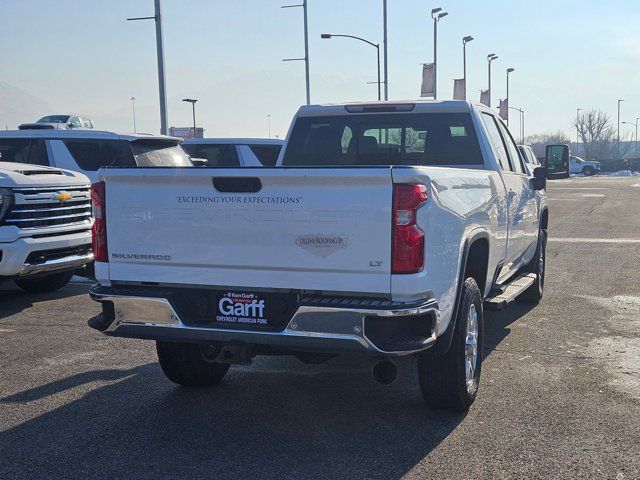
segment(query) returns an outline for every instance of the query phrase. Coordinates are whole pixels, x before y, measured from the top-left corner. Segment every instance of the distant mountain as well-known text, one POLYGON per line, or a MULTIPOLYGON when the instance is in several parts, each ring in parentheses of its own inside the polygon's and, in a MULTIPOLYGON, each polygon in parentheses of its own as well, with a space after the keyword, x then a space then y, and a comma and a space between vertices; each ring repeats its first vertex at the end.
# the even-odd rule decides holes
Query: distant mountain
POLYGON ((28 122, 32 122, 45 115, 53 113, 48 103, 44 100, 34 96, 19 88, 9 84, 0 81, 0 129, 5 129, 6 126, 9 129, 16 129, 19 124, 28 122))

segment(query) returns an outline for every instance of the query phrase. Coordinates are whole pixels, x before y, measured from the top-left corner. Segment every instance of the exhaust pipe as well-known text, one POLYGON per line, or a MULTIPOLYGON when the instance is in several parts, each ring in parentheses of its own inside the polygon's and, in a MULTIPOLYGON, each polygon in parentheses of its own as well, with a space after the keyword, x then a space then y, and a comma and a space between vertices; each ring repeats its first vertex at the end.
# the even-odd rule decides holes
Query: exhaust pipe
POLYGON ((389 359, 385 359, 377 362, 373 365, 372 370, 372 374, 375 380, 379 383, 383 385, 389 385, 395 381, 397 377, 397 368, 395 363, 389 359))

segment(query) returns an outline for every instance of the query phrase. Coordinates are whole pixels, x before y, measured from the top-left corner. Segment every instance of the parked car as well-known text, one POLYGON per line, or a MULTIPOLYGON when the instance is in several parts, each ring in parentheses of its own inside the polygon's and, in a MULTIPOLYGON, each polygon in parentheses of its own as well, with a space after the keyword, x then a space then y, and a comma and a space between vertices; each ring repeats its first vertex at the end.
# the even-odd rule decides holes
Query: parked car
POLYGON ((183 149, 194 159, 203 159, 206 166, 212 167, 223 166, 227 167, 240 166, 275 166, 281 149, 284 142, 282 140, 241 138, 223 139, 206 138, 186 140, 182 144, 183 149))
POLYGON ((520 152, 526 169, 530 176, 533 176, 534 169, 542 165, 541 164, 535 155, 533 150, 530 146, 526 145, 517 145, 520 152))
POLYGON ((22 130, 37 129, 56 129, 65 130, 81 128, 84 129, 93 129, 94 127, 92 122, 90 119, 76 115, 48 115, 38 120, 34 123, 28 123, 19 125, 18 129, 22 130))
POLYGON ((22 161, 43 155, 41 143, 23 144, 16 142, 1 142, 0 147, 0 281, 12 280, 21 288, 30 292, 47 292, 57 290, 67 284, 75 271, 83 268, 94 259, 91 249, 91 211, 89 178, 79 173, 36 165, 26 164, 22 161))
POLYGON ((0 131, 0 150, 5 146, 16 152, 13 156, 15 162, 62 168, 83 173, 93 181, 97 179, 97 170, 104 166, 192 166, 192 162, 179 145, 181 138, 144 134, 121 134, 91 130, 40 130, 0 131))
POLYGON ((591 176, 600 173, 601 167, 599 162, 595 161, 586 161, 579 157, 571 155, 570 157, 569 168, 569 174, 582 174, 586 176, 591 176))
POLYGON ((434 101, 336 105, 301 107, 294 119, 278 163, 283 169, 245 168, 159 169, 101 169, 92 191, 97 218, 94 227, 97 284, 90 290, 91 298, 102 304, 102 313, 89 321, 90 326, 111 336, 156 340, 159 363, 169 380, 188 387, 220 383, 232 363, 249 363, 256 354, 292 354, 304 362, 321 362, 341 352, 365 352, 377 360, 372 372, 379 383, 390 383, 397 375, 393 357, 412 355, 417 359, 419 385, 427 405, 466 411, 477 396, 483 356, 485 307, 500 309, 515 300, 538 303, 543 295, 548 214, 546 197, 538 201, 535 193, 545 188, 544 168, 536 168, 531 180, 508 129, 492 109, 462 101, 434 101))

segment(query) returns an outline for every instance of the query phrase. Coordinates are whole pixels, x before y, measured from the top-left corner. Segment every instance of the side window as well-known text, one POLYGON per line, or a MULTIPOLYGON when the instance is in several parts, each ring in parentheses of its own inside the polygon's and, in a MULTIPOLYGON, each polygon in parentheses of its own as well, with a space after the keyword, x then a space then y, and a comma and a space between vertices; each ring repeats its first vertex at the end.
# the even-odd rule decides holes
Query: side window
POLYGON ((44 139, 33 139, 30 146, 27 163, 36 165, 47 166, 49 165, 44 139))
POLYGON ((26 138, 12 139, 4 139, 0 138, 0 161, 5 162, 12 162, 48 166, 48 161, 43 139, 30 139, 26 138))
POLYGON ((524 169, 518 149, 514 141, 505 125, 500 121, 498 121, 499 128, 505 143, 507 150, 513 169, 516 173, 524 173, 524 169))
POLYGON ((249 145, 250 149, 259 160, 264 166, 275 166, 281 149, 280 145, 249 145))
POLYGON ((81 118, 81 123, 83 128, 89 128, 89 129, 93 128, 93 126, 91 120, 85 118, 81 118))
POLYGON ((487 129, 490 139, 495 151, 502 170, 507 171, 511 170, 508 160, 507 153, 495 120, 492 115, 483 112, 482 117, 483 121, 487 129))
POLYGON ((79 118, 74 116, 71 116, 69 120, 69 124, 74 128, 79 128, 82 126, 79 118))
POLYGON ((215 167, 220 166, 238 166, 240 165, 235 145, 229 144, 182 144, 183 149, 185 150, 190 157, 206 159, 207 163, 207 166, 215 167))
POLYGON ((115 166, 132 167, 136 165, 131 149, 128 142, 119 140, 96 140, 65 140, 64 143, 77 164, 83 171, 97 171, 100 167, 107 166, 115 166))

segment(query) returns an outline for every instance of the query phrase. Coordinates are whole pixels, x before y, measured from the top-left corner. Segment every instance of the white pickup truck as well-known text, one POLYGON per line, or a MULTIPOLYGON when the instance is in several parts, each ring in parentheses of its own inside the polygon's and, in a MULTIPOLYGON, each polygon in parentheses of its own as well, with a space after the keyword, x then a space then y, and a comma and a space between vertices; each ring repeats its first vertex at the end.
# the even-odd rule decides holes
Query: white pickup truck
POLYGON ((493 110, 461 100, 314 106, 302 107, 295 116, 276 168, 108 168, 98 171, 100 181, 94 185, 94 245, 97 283, 89 295, 102 304, 103 313, 89 320, 89 325, 111 336, 156 340, 160 365, 170 381, 189 386, 206 386, 219 382, 233 363, 249 363, 254 355, 293 354, 304 362, 321 362, 340 352, 364 352, 374 356, 373 376, 382 383, 390 383, 397 375, 393 357, 411 354, 417 358, 420 389, 427 405, 466 411, 476 398, 482 362, 484 307, 501 308, 515 299, 535 303, 542 297, 548 208, 543 192, 546 180, 542 166, 527 176, 513 138, 493 110))
POLYGON ((75 271, 83 268, 94 259, 91 249, 91 211, 89 179, 84 175, 64 170, 17 162, 31 159, 43 146, 37 142, 22 144, 5 143, 0 145, 0 282, 10 280, 26 291, 37 293, 53 291, 66 286, 75 271), (3 159, 15 160, 9 162, 3 159))

